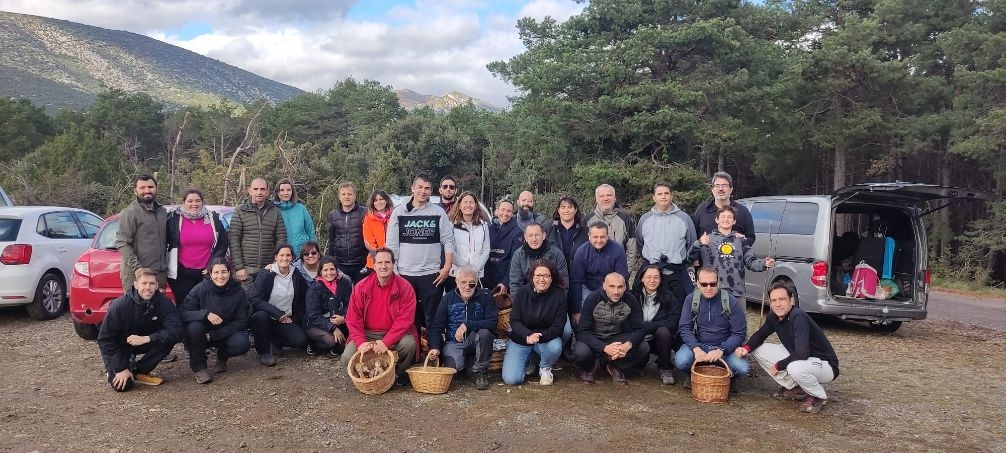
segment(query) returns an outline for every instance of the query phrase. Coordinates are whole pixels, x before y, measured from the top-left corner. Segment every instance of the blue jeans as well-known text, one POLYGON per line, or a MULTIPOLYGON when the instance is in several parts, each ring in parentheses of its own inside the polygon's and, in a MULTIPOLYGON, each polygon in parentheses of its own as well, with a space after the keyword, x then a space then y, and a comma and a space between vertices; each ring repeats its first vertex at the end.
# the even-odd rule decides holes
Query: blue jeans
MULTIPOLYGON (((727 364, 734 376, 746 376, 750 370, 750 363, 745 359, 739 358, 731 352, 724 351, 723 359, 727 364)), ((682 345, 675 355, 674 360, 674 366, 681 370, 689 370, 694 362, 695 358, 694 353, 691 348, 686 345, 682 345)), ((716 346, 703 344, 699 346, 706 352, 716 348, 716 346)))
POLYGON ((539 343, 531 346, 521 345, 509 340, 502 365, 502 377, 505 384, 510 385, 518 385, 524 382, 525 374, 525 369, 532 351, 536 352, 540 357, 539 368, 551 368, 561 354, 562 338, 555 338, 543 344, 539 343))

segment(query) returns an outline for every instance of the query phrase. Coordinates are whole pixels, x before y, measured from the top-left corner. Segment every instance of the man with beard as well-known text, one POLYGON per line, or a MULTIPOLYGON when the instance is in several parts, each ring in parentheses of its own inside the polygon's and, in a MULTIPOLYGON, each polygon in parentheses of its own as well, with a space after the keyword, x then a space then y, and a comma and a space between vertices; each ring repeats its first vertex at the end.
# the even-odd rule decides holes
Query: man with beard
POLYGON ((451 175, 447 175, 441 179, 438 193, 440 196, 440 202, 436 203, 448 214, 456 201, 456 196, 459 192, 459 188, 454 177, 451 175))
POLYGON ((112 301, 100 329, 97 341, 106 371, 107 380, 116 392, 128 391, 137 383, 148 385, 160 385, 164 379, 150 375, 157 364, 169 354, 175 344, 183 338, 183 330, 179 314, 174 304, 163 294, 158 291, 158 273, 148 268, 140 268, 134 273, 133 284, 124 295, 112 301), (142 354, 140 360, 133 361, 132 356, 142 354))
POLYGON ((532 223, 540 225, 543 229, 546 225, 546 220, 544 216, 534 210, 535 206, 535 199, 533 194, 529 191, 524 191, 519 194, 517 202, 517 210, 516 215, 517 225, 523 230, 532 223))
POLYGON ((134 180, 135 201, 119 213, 119 228, 116 235, 115 245, 121 255, 121 267, 120 274, 124 291, 129 291, 133 286, 136 271, 141 268, 148 268, 155 272, 158 285, 162 288, 167 284, 166 230, 167 220, 167 213, 164 207, 156 202, 157 190, 157 183, 154 177, 149 175, 139 175, 134 180))
POLYGON ((652 209, 641 216, 636 232, 636 243, 645 266, 650 264, 660 266, 662 283, 673 292, 677 300, 683 300, 685 295, 691 292, 693 288, 690 278, 686 274, 688 251, 697 238, 691 218, 673 203, 673 194, 669 185, 664 182, 654 183, 653 196, 654 205, 652 209))
POLYGON ((750 211, 743 205, 737 203, 731 199, 733 187, 731 175, 725 172, 715 172, 711 179, 711 190, 713 197, 698 206, 693 215, 693 219, 697 235, 700 237, 704 234, 710 234, 718 229, 716 219, 718 210, 724 206, 731 206, 736 213, 734 229, 735 233, 742 237, 745 245, 750 247, 755 242, 755 234, 753 221, 750 211))
POLYGON ((528 274, 532 262, 543 257, 547 258, 556 264, 565 287, 569 281, 569 274, 564 255, 560 249, 546 240, 543 228, 538 223, 531 223, 524 229, 524 244, 514 252, 511 262, 509 277, 509 286, 510 294, 515 294, 517 289, 529 283, 528 274))
POLYGON ((616 206, 617 198, 614 187, 608 184, 601 184, 595 190, 595 209, 585 217, 583 224, 584 229, 597 222, 602 222, 608 226, 607 231, 609 239, 621 245, 626 253, 626 260, 630 273, 639 267, 637 263, 637 248, 635 244, 636 224, 628 213, 623 212, 616 206))

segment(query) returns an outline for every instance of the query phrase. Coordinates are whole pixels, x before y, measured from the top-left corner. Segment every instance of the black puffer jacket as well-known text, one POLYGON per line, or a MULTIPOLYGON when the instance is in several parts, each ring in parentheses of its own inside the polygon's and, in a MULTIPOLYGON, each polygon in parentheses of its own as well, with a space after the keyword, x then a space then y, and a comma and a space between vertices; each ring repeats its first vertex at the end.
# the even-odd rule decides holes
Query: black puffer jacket
POLYGON ((342 210, 341 206, 332 211, 329 216, 329 239, 328 254, 335 257, 340 265, 353 266, 365 265, 368 253, 364 243, 363 234, 363 220, 366 214, 366 208, 357 204, 353 209, 347 212, 342 210))
POLYGON ((329 332, 333 331, 334 327, 330 321, 330 315, 346 315, 353 286, 352 280, 347 276, 340 273, 336 286, 336 294, 332 293, 326 285, 316 279, 308 287, 306 298, 306 307, 307 327, 315 327, 324 329, 329 332))
POLYGON ((181 317, 184 322, 194 322, 205 321, 209 313, 213 313, 222 318, 223 324, 212 326, 209 335, 211 340, 219 340, 246 329, 248 324, 249 314, 249 302, 246 294, 241 285, 232 277, 222 288, 218 286, 210 280, 205 280, 194 287, 181 306, 181 317))

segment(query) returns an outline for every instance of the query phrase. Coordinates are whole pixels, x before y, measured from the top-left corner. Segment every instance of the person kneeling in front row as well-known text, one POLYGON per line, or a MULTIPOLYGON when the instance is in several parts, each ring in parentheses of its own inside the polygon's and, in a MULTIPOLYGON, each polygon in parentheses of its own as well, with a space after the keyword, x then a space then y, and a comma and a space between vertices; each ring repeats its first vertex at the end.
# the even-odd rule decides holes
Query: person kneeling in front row
POLYGON ((173 347, 182 337, 182 326, 177 309, 165 295, 158 291, 158 274, 147 268, 140 268, 135 271, 133 286, 122 296, 112 301, 100 330, 97 341, 107 373, 107 380, 116 392, 131 390, 134 382, 147 385, 160 385, 163 380, 150 374, 160 361, 169 354, 173 347), (142 358, 132 364, 131 357, 135 354, 143 354, 142 358))
POLYGON ((186 345, 189 352, 189 364, 197 383, 205 384, 214 380, 207 367, 207 347, 211 346, 216 348, 216 362, 213 370, 218 373, 227 372, 227 363, 230 358, 244 355, 250 348, 250 341, 245 331, 248 325, 250 304, 248 298, 239 281, 234 278, 234 273, 229 262, 225 258, 216 257, 209 260, 206 270, 207 279, 196 285, 181 304, 181 316, 185 323, 186 345))
POLYGON ((393 348, 397 354, 396 374, 398 385, 407 385, 408 381, 405 371, 418 356, 418 333, 414 325, 416 309, 416 293, 406 279, 394 273, 395 259, 394 253, 389 248, 379 248, 374 253, 374 271, 362 279, 353 289, 346 315, 346 323, 349 333, 349 339, 341 356, 342 365, 346 366, 356 351, 373 351, 378 354, 383 354, 393 348))
MULTIPOLYGON (((677 352, 674 359, 676 368, 687 372, 694 362, 716 362, 722 358, 733 373, 729 392, 735 393, 736 389, 734 383, 739 376, 746 376, 750 370, 750 364, 730 353, 743 343, 747 330, 745 308, 725 289, 719 288, 719 280, 714 267, 702 266, 696 274, 697 286, 694 292, 685 297, 679 322, 679 333, 684 344, 677 352)), ((690 388, 690 374, 687 374, 682 387, 690 388)))
POLYGON ((637 365, 645 365, 649 358, 649 345, 644 340, 645 334, 642 309, 639 303, 631 293, 626 293, 626 278, 621 274, 613 271, 605 277, 601 288, 589 294, 583 304, 580 321, 577 327, 577 342, 574 348, 575 356, 581 370, 581 381, 588 384, 594 383, 596 369, 604 362, 608 371, 615 383, 624 385, 628 383, 623 372, 637 365))
POLYGON ((772 313, 776 316, 768 316, 762 326, 748 339, 747 343, 737 348, 735 352, 736 357, 742 358, 750 352, 759 364, 780 386, 771 396, 778 399, 805 399, 799 408, 801 412, 818 413, 827 401, 827 395, 821 384, 831 382, 839 375, 838 358, 832 346, 819 326, 801 309, 795 306, 793 288, 781 282, 776 282, 770 288, 769 294, 772 313), (782 344, 764 343, 765 338, 776 332, 782 344))
POLYGON ((475 388, 485 390, 491 386, 487 372, 495 337, 491 332, 497 326, 498 309, 493 299, 486 290, 478 288, 478 271, 472 266, 462 266, 455 275, 457 288, 445 294, 434 316, 429 330, 427 331, 431 357, 436 357, 443 353, 445 366, 461 371, 465 368, 465 355, 474 352, 475 361, 472 367, 475 388))

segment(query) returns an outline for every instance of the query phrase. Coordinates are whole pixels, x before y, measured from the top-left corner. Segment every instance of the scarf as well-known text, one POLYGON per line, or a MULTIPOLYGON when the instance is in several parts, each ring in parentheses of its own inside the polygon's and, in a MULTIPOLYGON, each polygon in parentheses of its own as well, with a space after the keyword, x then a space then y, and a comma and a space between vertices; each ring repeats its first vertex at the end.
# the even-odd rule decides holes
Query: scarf
POLYGON ((522 246, 524 250, 526 255, 532 260, 541 259, 549 249, 550 245, 549 240, 544 240, 541 245, 537 250, 531 249, 529 245, 525 242, 522 246))
POLYGON ((337 291, 337 285, 339 276, 337 274, 337 278, 331 282, 327 281, 319 275, 316 280, 320 282, 334 295, 337 291))
POLYGON ((205 224, 209 224, 212 222, 212 218, 208 210, 205 206, 202 206, 198 212, 192 213, 187 210, 183 208, 178 209, 178 211, 182 217, 186 219, 195 221, 196 220, 203 219, 205 224))
POLYGON ((387 224, 390 218, 391 212, 391 210, 383 210, 385 211, 380 211, 374 212, 374 214, 382 223, 387 224))

